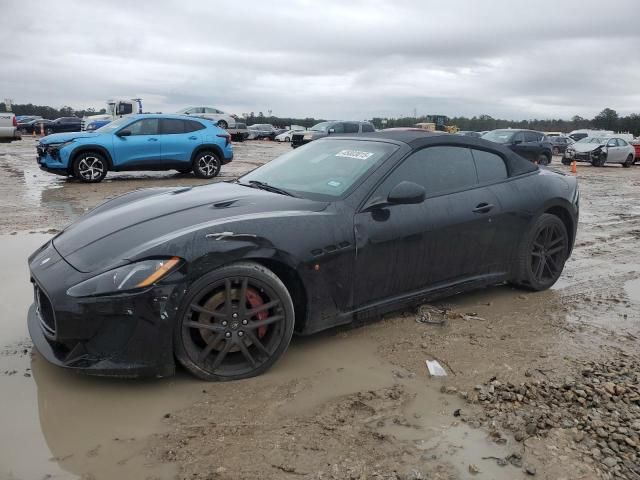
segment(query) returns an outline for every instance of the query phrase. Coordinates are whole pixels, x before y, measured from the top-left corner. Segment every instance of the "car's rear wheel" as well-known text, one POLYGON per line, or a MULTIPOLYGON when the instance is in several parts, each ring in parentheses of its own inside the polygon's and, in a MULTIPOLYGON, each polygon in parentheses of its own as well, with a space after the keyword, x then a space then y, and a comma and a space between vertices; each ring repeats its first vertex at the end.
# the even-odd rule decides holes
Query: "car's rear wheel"
POLYGON ((521 287, 537 291, 544 290, 550 287, 557 281, 561 274, 569 252, 569 237, 565 225, 557 216, 550 214, 542 214, 534 223, 520 247, 518 255, 513 283, 521 287))
POLYGON ((550 159, 547 155, 543 154, 539 154, 537 158, 537 163, 540 165, 547 165, 550 163, 550 159))
POLYGON ((218 175, 221 167, 221 161, 215 153, 207 150, 208 151, 202 151, 197 154, 193 162, 193 171, 196 177, 201 178, 209 179, 218 175))
POLYGON ((553 155, 560 155, 560 149, 557 147, 553 147, 552 152, 553 155))
POLYGON ((625 162, 621 165, 626 168, 630 168, 633 165, 634 161, 633 155, 629 154, 625 162))
POLYGON ((234 380, 251 377, 261 374, 271 367, 287 348, 292 336, 295 322, 293 302, 285 286, 275 274, 261 265, 250 262, 242 262, 217 269, 197 281, 189 288, 178 317, 174 332, 175 356, 184 367, 199 378, 211 381, 234 380))
POLYGON ((73 161, 73 173, 74 177, 81 181, 89 183, 97 183, 102 181, 105 177, 108 171, 108 167, 107 162, 103 155, 96 152, 85 152, 87 153, 82 153, 73 161))
POLYGON ((217 126, 221 128, 226 130, 228 128, 228 124, 225 120, 221 120, 217 122, 217 126))

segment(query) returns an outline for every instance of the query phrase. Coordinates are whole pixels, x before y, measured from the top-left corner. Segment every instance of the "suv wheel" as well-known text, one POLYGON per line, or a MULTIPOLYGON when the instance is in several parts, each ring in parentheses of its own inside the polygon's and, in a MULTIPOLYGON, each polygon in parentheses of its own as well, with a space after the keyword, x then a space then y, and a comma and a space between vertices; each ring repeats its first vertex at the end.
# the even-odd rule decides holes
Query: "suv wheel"
POLYGON ((219 174, 221 166, 221 161, 215 153, 211 151, 206 150, 198 153, 193 162, 193 170, 196 177, 207 179, 213 178, 219 174))
POLYGON ((622 164, 624 168, 630 168, 633 164, 634 162, 633 155, 629 154, 625 162, 622 164))
POLYGON ((97 183, 102 181, 106 176, 108 169, 107 163, 105 159, 101 154, 94 152, 85 152, 87 153, 82 153, 73 161, 73 176, 83 182, 90 183, 97 183))
POLYGON ((217 126, 221 128, 226 130, 228 127, 228 125, 226 121, 225 120, 221 120, 217 122, 217 126))
POLYGON ((544 154, 539 154, 537 158, 537 163, 540 165, 548 165, 550 162, 550 160, 548 156, 544 154))

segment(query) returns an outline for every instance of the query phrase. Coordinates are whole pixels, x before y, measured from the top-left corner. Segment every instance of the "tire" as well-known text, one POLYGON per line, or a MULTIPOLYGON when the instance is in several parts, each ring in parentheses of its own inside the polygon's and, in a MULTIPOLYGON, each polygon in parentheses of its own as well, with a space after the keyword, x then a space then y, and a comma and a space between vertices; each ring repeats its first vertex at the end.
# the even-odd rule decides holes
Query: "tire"
POLYGON ((208 179, 213 178, 219 174, 221 167, 221 162, 217 155, 213 151, 205 150, 197 153, 197 154, 193 161, 193 171, 195 176, 199 178, 208 179))
POLYGON ((606 155, 601 155, 597 158, 599 159, 595 159, 592 161, 592 165, 596 167, 602 167, 605 165, 606 161, 606 155))
POLYGON ((547 155, 543 154, 539 154, 537 158, 537 163, 540 165, 547 165, 550 163, 550 159, 547 155))
POLYGON ((569 237, 565 225, 557 216, 545 213, 535 220, 521 244, 517 255, 514 276, 512 283, 519 287, 535 291, 540 291, 550 288, 557 281, 561 274, 569 252, 569 237), (550 236, 546 238, 547 232, 551 232, 550 236))
POLYGON ((182 174, 189 174, 192 170, 192 168, 184 168, 182 169, 177 169, 178 172, 182 174))
POLYGON ((561 153, 559 148, 557 147, 553 147, 552 151, 552 155, 560 155, 560 153, 561 153))
POLYGON ((228 127, 228 123, 224 120, 219 120, 216 125, 220 128, 225 129, 225 131, 228 127))
POLYGON ((73 176, 79 180, 86 183, 99 183, 106 177, 108 170, 108 164, 105 158, 102 154, 95 152, 83 152, 74 159, 72 171, 73 171, 73 176))
POLYGON ((260 375, 269 369, 286 351, 294 331, 295 317, 293 302, 285 286, 275 274, 261 265, 251 262, 242 262, 220 268, 205 275, 190 286, 180 308, 174 327, 174 352, 177 359, 186 369, 200 379, 211 381, 231 381, 260 375), (244 302, 239 301, 243 296, 244 290, 244 302))
POLYGON ((286 142, 290 142, 292 140, 288 137, 285 137, 284 141, 286 142))
POLYGON ((572 161, 572 160, 567 158, 563 158, 561 161, 563 165, 571 165, 572 161))
POLYGON ((625 168, 629 168, 634 164, 634 160, 633 155, 630 154, 622 165, 625 168))

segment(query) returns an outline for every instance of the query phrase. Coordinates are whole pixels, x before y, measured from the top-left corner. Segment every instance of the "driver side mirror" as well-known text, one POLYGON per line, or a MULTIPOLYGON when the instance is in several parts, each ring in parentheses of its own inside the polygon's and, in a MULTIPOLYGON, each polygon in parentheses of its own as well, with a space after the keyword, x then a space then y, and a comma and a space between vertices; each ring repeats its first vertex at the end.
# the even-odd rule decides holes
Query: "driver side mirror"
POLYGON ((523 142, 522 140, 518 139, 517 139, 513 141, 514 146, 515 145, 522 144, 523 142))
POLYGON ((335 128, 329 128, 328 133, 328 134, 335 133, 335 128))
POLYGON ((126 130, 122 130, 116 134, 118 135, 116 136, 122 137, 126 137, 131 136, 131 132, 132 131, 124 129, 126 130))
POLYGON ((395 186, 390 192, 387 199, 389 204, 417 204, 421 203, 425 200, 426 194, 425 188, 416 183, 408 181, 402 181, 395 186))

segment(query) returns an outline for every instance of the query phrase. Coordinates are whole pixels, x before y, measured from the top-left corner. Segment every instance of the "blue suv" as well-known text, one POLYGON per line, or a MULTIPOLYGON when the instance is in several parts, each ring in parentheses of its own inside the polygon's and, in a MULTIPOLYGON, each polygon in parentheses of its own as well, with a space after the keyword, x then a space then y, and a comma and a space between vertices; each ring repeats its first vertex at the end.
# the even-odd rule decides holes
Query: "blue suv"
POLYGON ((178 115, 160 115, 142 114, 120 118, 92 132, 63 133, 50 135, 42 138, 37 147, 39 167, 46 171, 67 176, 72 176, 84 182, 98 183, 104 179, 108 171, 141 170, 166 170, 175 169, 182 173, 193 172, 198 178, 212 178, 219 174, 222 165, 233 160, 233 151, 229 134, 208 120, 178 115))

